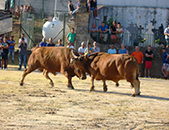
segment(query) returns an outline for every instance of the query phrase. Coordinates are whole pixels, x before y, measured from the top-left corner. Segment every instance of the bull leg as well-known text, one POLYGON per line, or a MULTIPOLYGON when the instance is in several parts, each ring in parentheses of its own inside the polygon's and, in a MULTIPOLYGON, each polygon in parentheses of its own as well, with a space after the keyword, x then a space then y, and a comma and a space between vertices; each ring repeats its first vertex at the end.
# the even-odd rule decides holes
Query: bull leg
POLYGON ((107 88, 106 81, 105 80, 101 80, 103 81, 103 91, 106 92, 107 92, 108 89, 107 88))
POLYGON ((116 84, 116 87, 120 86, 119 85, 118 81, 116 84))
POLYGON ((93 91, 94 91, 94 86, 95 88, 94 83, 94 75, 91 75, 91 83, 90 92, 93 91))
POLYGON ((132 96, 135 96, 140 95, 141 91, 140 93, 140 81, 137 79, 135 79, 133 83, 134 88, 134 92, 133 92, 132 96))
POLYGON ((71 89, 75 89, 74 88, 72 84, 72 78, 69 74, 67 78, 68 78, 68 80, 67 87, 71 89))
POLYGON ((32 67, 31 66, 31 70, 29 67, 25 69, 23 75, 22 74, 22 79, 20 81, 20 86, 22 86, 25 78, 27 75, 28 74, 32 72, 38 68, 39 67, 34 67, 36 66, 32 67))
POLYGON ((49 80, 50 80, 50 83, 49 83, 53 88, 54 84, 52 80, 49 76, 48 73, 50 72, 44 69, 43 72, 44 77, 49 80))

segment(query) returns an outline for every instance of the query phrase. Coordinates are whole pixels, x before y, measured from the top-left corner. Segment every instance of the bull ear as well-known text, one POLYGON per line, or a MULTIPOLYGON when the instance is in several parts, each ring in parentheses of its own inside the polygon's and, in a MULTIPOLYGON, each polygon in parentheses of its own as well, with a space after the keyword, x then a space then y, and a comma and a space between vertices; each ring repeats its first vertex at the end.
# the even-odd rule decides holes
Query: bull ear
POLYGON ((78 58, 79 57, 75 55, 73 51, 73 50, 72 48, 71 52, 74 58, 78 58))

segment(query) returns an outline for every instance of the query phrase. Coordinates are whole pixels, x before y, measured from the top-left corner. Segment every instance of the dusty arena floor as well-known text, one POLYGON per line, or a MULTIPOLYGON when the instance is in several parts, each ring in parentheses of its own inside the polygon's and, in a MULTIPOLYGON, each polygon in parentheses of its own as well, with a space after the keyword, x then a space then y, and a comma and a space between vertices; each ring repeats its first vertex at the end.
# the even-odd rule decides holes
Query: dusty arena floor
POLYGON ((48 130, 61 129, 65 130, 86 129, 99 129, 103 130, 110 129, 108 130, 121 129, 119 130, 129 129, 142 130, 140 129, 161 130, 169 130, 169 80, 160 79, 140 78, 141 84, 141 96, 135 97, 130 96, 133 91, 130 87, 130 84, 125 81, 120 81, 119 87, 115 87, 115 83, 110 81, 107 82, 108 86, 108 92, 102 92, 102 81, 95 81, 95 92, 89 92, 90 83, 90 79, 88 76, 87 80, 80 80, 75 77, 73 79, 74 90, 67 89, 66 84, 66 79, 63 75, 59 74, 56 76, 50 75, 56 85, 52 89, 46 80, 41 73, 36 71, 27 76, 25 80, 25 84, 22 86, 19 85, 19 81, 23 72, 17 70, 17 66, 9 66, 9 70, 0 70, 0 129, 6 129, 11 130, 15 129, 30 130, 48 130))

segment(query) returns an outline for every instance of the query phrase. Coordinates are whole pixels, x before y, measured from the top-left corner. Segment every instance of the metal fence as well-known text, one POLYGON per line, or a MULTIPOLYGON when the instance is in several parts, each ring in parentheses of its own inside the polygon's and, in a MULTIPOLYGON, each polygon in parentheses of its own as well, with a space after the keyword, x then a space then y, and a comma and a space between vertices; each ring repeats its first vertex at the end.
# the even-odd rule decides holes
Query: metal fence
POLYGON ((32 14, 24 12, 25 13, 21 13, 20 20, 20 33, 24 33, 26 38, 28 39, 28 44, 27 42, 28 46, 28 49, 31 49, 35 44, 33 38, 34 40, 34 16, 35 18, 34 14, 32 14))

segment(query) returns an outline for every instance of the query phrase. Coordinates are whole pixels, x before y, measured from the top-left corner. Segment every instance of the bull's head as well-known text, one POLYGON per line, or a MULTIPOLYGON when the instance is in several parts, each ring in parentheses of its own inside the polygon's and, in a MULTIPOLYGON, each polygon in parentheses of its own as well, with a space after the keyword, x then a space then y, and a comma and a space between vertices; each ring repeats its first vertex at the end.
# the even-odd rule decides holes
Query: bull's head
POLYGON ((73 56, 73 59, 72 57, 70 62, 72 65, 73 63, 75 67, 79 69, 79 70, 83 72, 87 72, 87 68, 86 70, 87 66, 86 65, 87 57, 88 53, 83 56, 78 56, 74 54, 73 49, 71 52, 73 56))

